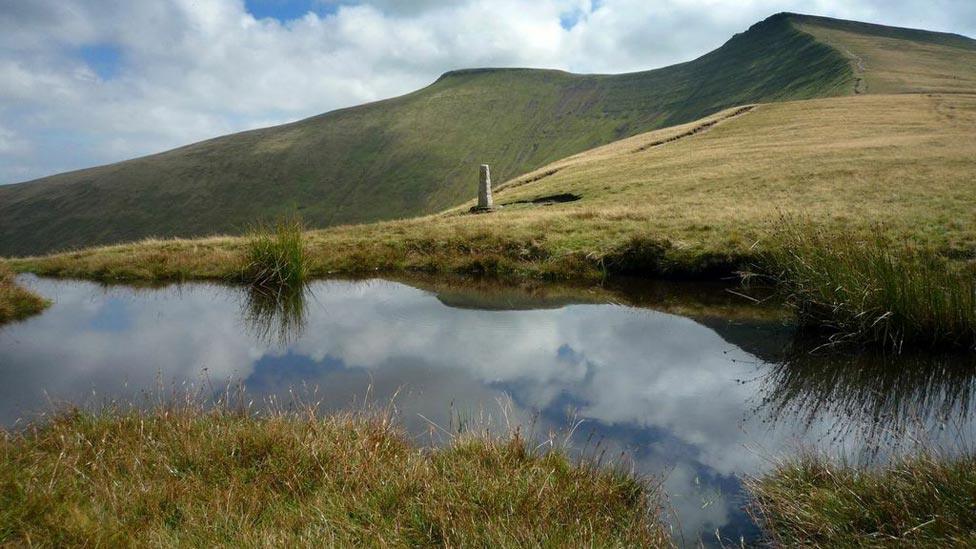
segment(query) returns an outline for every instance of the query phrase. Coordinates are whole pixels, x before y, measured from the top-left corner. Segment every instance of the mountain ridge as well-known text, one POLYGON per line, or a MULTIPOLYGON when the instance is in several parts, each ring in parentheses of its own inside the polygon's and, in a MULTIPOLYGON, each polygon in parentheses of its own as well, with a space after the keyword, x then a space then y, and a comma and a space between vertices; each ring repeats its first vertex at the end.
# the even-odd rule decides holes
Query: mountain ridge
POLYGON ((450 70, 426 87, 398 97, 332 111, 290 123, 222 136, 123 162, 54 175, 34 181, 0 187, 0 255, 23 255, 158 236, 199 236, 240 231, 259 219, 298 213, 312 228, 428 214, 465 201, 473 190, 471 166, 488 161, 497 181, 505 181, 564 157, 646 131, 691 121, 735 105, 853 94, 856 75, 850 58, 797 26, 810 25, 811 17, 785 13, 762 20, 698 59, 658 69, 613 75, 580 75, 552 69, 489 68, 450 70))

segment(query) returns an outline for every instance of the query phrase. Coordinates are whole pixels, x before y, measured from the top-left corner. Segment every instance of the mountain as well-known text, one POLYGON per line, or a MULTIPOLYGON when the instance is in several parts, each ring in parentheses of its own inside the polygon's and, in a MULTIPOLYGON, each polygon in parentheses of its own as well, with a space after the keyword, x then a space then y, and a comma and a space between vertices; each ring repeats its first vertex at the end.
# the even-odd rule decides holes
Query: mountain
POLYGON ((477 163, 491 163, 495 181, 504 181, 564 157, 646 131, 691 121, 735 105, 868 93, 976 91, 976 41, 959 36, 780 13, 756 24, 714 51, 693 61, 651 71, 617 75, 578 75, 559 71, 524 69, 480 69, 449 72, 429 86, 405 96, 323 114, 294 123, 220 137, 151 156, 0 187, 0 255, 24 255, 158 236, 189 236, 238 232, 254 221, 298 212, 310 226, 321 227, 404 217, 433 212, 465 201, 474 193, 477 163))

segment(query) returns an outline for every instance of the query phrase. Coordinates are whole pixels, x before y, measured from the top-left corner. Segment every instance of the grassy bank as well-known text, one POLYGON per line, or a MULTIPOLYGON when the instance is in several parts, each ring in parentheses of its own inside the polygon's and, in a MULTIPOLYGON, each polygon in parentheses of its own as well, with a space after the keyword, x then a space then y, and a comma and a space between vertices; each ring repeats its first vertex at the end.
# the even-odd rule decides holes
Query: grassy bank
POLYGON ((960 547, 976 545, 976 457, 970 455, 954 460, 941 459, 931 455, 922 455, 897 461, 882 469, 867 469, 836 463, 819 456, 809 456, 784 463, 771 473, 751 482, 750 488, 756 499, 753 511, 773 543, 786 547, 920 547, 960 547))
POLYGON ((23 319, 42 311, 50 305, 49 301, 17 284, 14 278, 14 272, 4 264, 0 262, 0 324, 7 322, 23 319))
POLYGON ((762 268, 770 274, 795 310, 800 325, 809 330, 827 333, 832 342, 868 343, 899 350, 906 345, 913 347, 953 347, 976 350, 976 269, 974 265, 955 264, 929 250, 916 248, 905 242, 895 242, 880 229, 862 237, 832 233, 808 223, 784 219, 763 243, 762 268))
POLYGON ((572 463, 558 451, 532 449, 519 437, 462 436, 443 449, 422 450, 414 446, 387 416, 332 416, 318 420, 311 411, 256 415, 225 408, 210 411, 188 406, 160 408, 145 412, 120 409, 61 415, 43 425, 4 435, 0 445, 0 544, 205 546, 357 545, 412 546, 521 546, 586 544, 596 546, 666 546, 670 541, 659 519, 656 492, 646 483, 611 468, 572 463))

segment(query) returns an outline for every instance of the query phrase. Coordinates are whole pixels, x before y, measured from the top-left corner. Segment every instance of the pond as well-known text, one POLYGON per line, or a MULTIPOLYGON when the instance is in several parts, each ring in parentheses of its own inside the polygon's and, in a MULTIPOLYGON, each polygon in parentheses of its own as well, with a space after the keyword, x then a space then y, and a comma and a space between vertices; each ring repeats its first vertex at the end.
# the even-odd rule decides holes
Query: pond
POLYGON ((55 303, 40 316, 0 328, 0 424, 13 428, 67 403, 91 405, 114 399, 133 401, 152 391, 187 384, 215 391, 239 382, 255 400, 298 398, 320 400, 325 411, 393 404, 404 426, 423 443, 465 425, 523 424, 542 437, 553 431, 576 451, 606 451, 608 456, 626 455, 640 473, 660 477, 669 496, 669 519, 685 544, 754 540, 758 531, 743 509, 742 477, 767 471, 777 459, 807 448, 826 448, 854 459, 879 459, 919 443, 952 448, 972 433, 973 362, 959 357, 842 355, 814 352, 798 343, 781 309, 755 304, 719 285, 632 282, 592 289, 539 286, 506 287, 484 282, 360 280, 315 282, 302 294, 270 301, 236 287, 208 284, 192 284, 146 289, 25 277, 20 280, 55 303))

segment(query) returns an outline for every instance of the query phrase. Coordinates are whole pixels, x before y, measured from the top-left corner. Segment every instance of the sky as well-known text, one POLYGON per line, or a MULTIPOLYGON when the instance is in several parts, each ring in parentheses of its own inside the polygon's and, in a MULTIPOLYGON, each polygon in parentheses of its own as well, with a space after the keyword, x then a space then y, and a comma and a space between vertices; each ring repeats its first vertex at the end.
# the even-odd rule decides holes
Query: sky
POLYGON ((754 23, 783 10, 976 36, 976 3, 971 0, 391 0, 158 0, 149 3, 120 0, 0 0, 0 184, 24 181, 64 171, 118 161, 233 132, 287 122, 339 108, 402 94, 426 85, 448 70, 483 66, 556 68, 575 72, 608 73, 644 70, 690 60, 715 48, 754 23))

